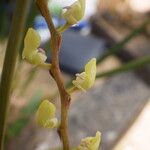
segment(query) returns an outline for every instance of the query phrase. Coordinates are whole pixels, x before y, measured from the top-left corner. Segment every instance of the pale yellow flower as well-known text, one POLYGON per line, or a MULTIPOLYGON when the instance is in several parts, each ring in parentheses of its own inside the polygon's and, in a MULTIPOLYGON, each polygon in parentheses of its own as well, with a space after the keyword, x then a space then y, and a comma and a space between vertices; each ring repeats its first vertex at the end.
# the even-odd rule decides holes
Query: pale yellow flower
POLYGON ((72 25, 77 24, 77 22, 81 20, 83 18, 85 11, 85 0, 78 0, 75 2, 70 6, 66 7, 67 10, 66 11, 63 15, 64 19, 66 20, 67 24, 72 25))
POLYGON ((86 138, 81 140, 81 144, 79 146, 76 150, 98 150, 100 144, 101 138, 101 134, 99 131, 97 132, 95 137, 88 137, 86 138))
POLYGON ((25 37, 24 42, 24 47, 22 55, 22 58, 29 62, 30 63, 36 65, 43 66, 41 65, 46 66, 50 66, 50 64, 45 63, 46 59, 47 59, 46 55, 38 50, 39 46, 40 46, 41 40, 40 36, 33 28, 29 28, 25 37))
POLYGON ((55 104, 53 104, 47 100, 44 100, 40 105, 37 111, 36 116, 36 120, 38 125, 45 128, 53 128, 57 126, 58 125, 58 121, 56 117, 55 118, 56 109, 54 105, 55 104))
POLYGON ((97 59, 93 58, 85 65, 85 72, 79 73, 81 74, 76 74, 77 78, 76 76, 76 80, 73 80, 72 84, 73 83, 76 88, 77 86, 77 88, 82 90, 85 91, 93 86, 94 82, 95 82, 96 72, 96 60, 97 59))

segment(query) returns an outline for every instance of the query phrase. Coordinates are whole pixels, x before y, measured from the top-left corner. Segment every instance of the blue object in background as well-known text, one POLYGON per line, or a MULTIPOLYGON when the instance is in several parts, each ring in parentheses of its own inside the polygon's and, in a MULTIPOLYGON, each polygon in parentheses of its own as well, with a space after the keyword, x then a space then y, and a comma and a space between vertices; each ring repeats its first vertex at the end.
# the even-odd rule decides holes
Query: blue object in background
MULTIPOLYGON (((84 70, 84 67, 87 62, 92 58, 94 57, 97 58, 103 54, 104 54, 106 47, 105 41, 101 39, 95 37, 91 35, 89 31, 90 31, 91 27, 88 21, 85 20, 80 22, 76 25, 71 27, 65 32, 63 34, 62 40, 63 40, 61 49, 60 54, 60 65, 62 70, 68 73, 73 74, 78 73, 84 70)), ((39 17, 36 17, 34 24, 35 29, 38 31, 41 37, 42 41, 42 47, 44 47, 50 37, 49 29, 48 28, 45 19, 41 16, 37 16, 39 17)), ((64 20, 60 20, 56 17, 53 17, 53 21, 55 26, 57 27, 64 24, 64 20)), ((49 49, 48 53, 48 57, 47 61, 50 62, 51 62, 51 52, 49 49)))
MULTIPOLYGON (((43 16, 40 15, 36 17, 34 21, 34 29, 37 30, 37 31, 40 35, 41 37, 42 45, 47 42, 50 38, 50 35, 48 27, 46 22, 43 16)), ((77 24, 69 28, 69 30, 76 31, 74 32, 79 32, 83 30, 86 30, 86 33, 89 33, 91 28, 91 27, 88 21, 84 20, 82 21, 81 21, 77 24)), ((60 26, 63 26, 65 24, 65 20, 64 19, 60 19, 57 17, 52 16, 54 17, 52 18, 55 26, 56 28, 60 26)))
MULTIPOLYGON (((60 65, 62 70, 66 72, 71 74, 75 74, 83 71, 84 69, 85 64, 92 58, 94 57, 98 59, 99 57, 100 56, 104 54, 106 48, 106 44, 104 40, 97 38, 91 35, 87 35, 85 36, 79 33, 80 32, 76 32, 69 30, 64 33, 63 34, 62 40, 63 40, 60 53, 60 65)), ((51 62, 51 55, 49 50, 48 57, 48 62, 51 62)))
MULTIPOLYGON (((40 15, 36 17, 34 21, 34 27, 36 30, 41 29, 48 29, 48 27, 46 22, 43 16, 40 15)), ((53 21, 56 28, 59 24, 58 22, 60 21, 56 18, 58 17, 53 17, 53 21)))
POLYGON ((47 24, 44 18, 45 17, 39 16, 37 16, 34 21, 34 28, 37 30, 42 28, 43 29, 48 28, 47 24))
MULTIPOLYGON (((34 21, 34 27, 36 30, 41 29, 48 29, 47 23, 46 22, 43 16, 37 16, 34 21)), ((90 25, 88 21, 86 20, 82 20, 84 21, 81 21, 77 24, 71 27, 70 28, 70 29, 75 31, 79 31, 84 28, 90 28, 90 25)), ((54 23, 55 27, 63 26, 65 24, 65 20, 63 19, 59 19, 56 17, 54 17, 52 18, 54 23)))
POLYGON ((91 27, 88 21, 84 20, 82 22, 81 20, 78 24, 71 27, 70 28, 70 29, 75 31, 79 31, 85 28, 89 29, 90 31, 91 27))

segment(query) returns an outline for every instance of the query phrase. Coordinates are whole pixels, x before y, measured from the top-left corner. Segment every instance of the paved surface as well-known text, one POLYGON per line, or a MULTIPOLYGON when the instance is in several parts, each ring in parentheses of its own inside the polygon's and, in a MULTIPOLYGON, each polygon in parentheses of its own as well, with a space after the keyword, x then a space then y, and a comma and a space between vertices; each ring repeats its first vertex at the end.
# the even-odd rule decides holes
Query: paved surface
POLYGON ((121 74, 117 76, 111 78, 106 81, 104 85, 101 85, 96 87, 88 93, 80 95, 77 99, 78 99, 73 105, 71 111, 70 118, 70 122, 72 138, 72 142, 76 144, 82 138, 94 134, 99 129, 102 133, 102 146, 101 150, 108 150, 109 148, 117 139, 123 132, 134 118, 137 117, 138 113, 141 109, 150 95, 150 88, 146 87, 133 73, 127 73, 125 74, 121 74))
MULTIPOLYGON (((97 130, 102 131, 102 139, 101 150, 109 150, 113 144, 127 128, 128 126, 133 120, 137 115, 150 96, 150 88, 143 83, 134 73, 125 73, 109 78, 102 84, 97 83, 95 87, 86 93, 79 93, 75 95, 74 102, 71 107, 70 116, 70 133, 71 141, 72 145, 78 145, 81 138, 88 136, 94 135, 97 130)), ((10 150, 20 150, 20 146, 24 150, 48 150, 52 150, 56 146, 60 145, 59 139, 55 131, 49 131, 37 128, 35 128, 35 123, 30 123, 29 125, 15 141, 10 144, 10 150)))

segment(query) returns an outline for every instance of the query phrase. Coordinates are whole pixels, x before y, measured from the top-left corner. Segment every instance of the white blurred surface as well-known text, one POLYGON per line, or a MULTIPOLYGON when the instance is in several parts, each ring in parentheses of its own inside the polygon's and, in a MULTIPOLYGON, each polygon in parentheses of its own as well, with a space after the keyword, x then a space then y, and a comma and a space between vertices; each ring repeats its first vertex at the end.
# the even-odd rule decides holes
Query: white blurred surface
POLYGON ((135 122, 134 124, 127 133, 124 137, 119 143, 113 150, 150 150, 150 99, 149 102, 144 109, 139 117, 135 122))
POLYGON ((145 13, 150 11, 150 0, 128 0, 128 2, 132 10, 133 10, 140 13, 145 13))

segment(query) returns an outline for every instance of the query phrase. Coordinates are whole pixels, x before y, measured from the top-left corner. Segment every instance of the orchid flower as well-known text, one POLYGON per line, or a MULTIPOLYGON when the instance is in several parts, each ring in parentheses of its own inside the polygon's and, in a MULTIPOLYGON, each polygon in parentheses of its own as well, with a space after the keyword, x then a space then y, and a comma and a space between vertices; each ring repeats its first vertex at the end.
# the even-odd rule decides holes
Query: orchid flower
POLYGON ((72 80, 74 81, 72 82, 76 88, 80 89, 84 91, 85 91, 92 87, 95 81, 96 73, 96 60, 97 59, 93 58, 85 65, 85 72, 79 73, 81 74, 76 74, 76 80, 72 80))
POLYGON ((77 22, 81 20, 84 15, 85 11, 85 0, 78 0, 75 2, 70 6, 66 7, 67 10, 66 11, 63 15, 64 19, 66 20, 69 25, 73 25, 78 23, 77 22))
POLYGON ((24 47, 22 55, 22 58, 29 62, 30 63, 34 65, 36 65, 46 67, 50 67, 51 65, 47 63, 45 63, 45 62, 47 58, 45 54, 43 53, 41 49, 38 49, 39 45, 40 47, 41 40, 40 36, 33 28, 29 28, 25 37, 24 42, 24 47))

